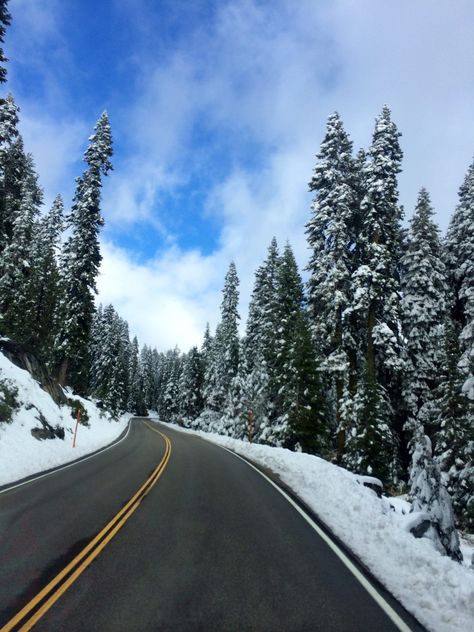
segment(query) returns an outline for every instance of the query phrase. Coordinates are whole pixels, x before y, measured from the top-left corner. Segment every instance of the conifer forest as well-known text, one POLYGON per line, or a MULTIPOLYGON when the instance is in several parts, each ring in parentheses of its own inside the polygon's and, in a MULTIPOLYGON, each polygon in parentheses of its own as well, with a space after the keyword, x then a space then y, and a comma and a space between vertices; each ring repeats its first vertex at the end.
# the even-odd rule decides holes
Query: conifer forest
MULTIPOLYGON (((290 243, 269 243, 266 258, 256 270, 248 314, 239 313, 239 275, 233 261, 224 272, 219 322, 214 331, 207 327, 200 347, 162 351, 139 343, 113 305, 96 305, 95 294, 100 264, 101 190, 105 176, 112 177, 112 131, 106 111, 100 115, 85 148, 83 172, 77 176, 71 209, 57 196, 51 208, 46 210, 34 160, 19 133, 20 107, 6 88, 7 62, 2 48, 0 52, 0 81, 4 87, 0 103, 0 334, 32 349, 46 364, 60 384, 72 387, 76 393, 97 398, 116 416, 127 410, 141 417, 154 410, 161 419, 195 429, 315 454, 357 473, 377 477, 393 492, 407 492, 418 506, 440 512, 445 549, 457 558, 454 525, 472 531, 474 524, 474 162, 459 174, 459 197, 445 236, 436 225, 429 191, 421 187, 415 209, 409 209, 407 222, 399 202, 397 178, 404 165, 399 132, 388 105, 381 110, 365 149, 356 150, 338 112, 329 116, 312 172, 307 174, 312 200, 305 228, 309 254, 304 271, 299 269, 290 243)), ((0 43, 11 20, 7 0, 0 0, 0 43)))

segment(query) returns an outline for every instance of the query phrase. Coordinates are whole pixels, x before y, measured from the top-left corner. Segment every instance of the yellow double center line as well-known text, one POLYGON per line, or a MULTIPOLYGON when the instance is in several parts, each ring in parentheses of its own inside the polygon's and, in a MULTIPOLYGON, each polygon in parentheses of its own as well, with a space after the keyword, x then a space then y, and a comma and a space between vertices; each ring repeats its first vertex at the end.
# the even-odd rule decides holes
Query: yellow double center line
POLYGON ((168 437, 148 424, 144 423, 149 429, 161 435, 165 442, 165 454, 156 468, 135 494, 117 514, 74 559, 52 580, 2 628, 0 632, 9 632, 15 629, 24 632, 31 629, 102 551, 136 510, 143 499, 157 482, 166 467, 171 454, 171 443, 168 437))

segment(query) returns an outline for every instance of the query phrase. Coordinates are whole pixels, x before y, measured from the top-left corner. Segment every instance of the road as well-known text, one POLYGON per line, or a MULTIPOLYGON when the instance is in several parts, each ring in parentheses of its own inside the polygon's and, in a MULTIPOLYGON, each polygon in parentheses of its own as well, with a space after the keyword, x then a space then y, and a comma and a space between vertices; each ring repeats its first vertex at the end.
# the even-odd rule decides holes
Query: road
POLYGON ((204 631, 387 632, 401 630, 423 630, 389 595, 382 595, 405 623, 396 624, 293 506, 256 471, 238 457, 197 437, 172 430, 169 426, 136 419, 127 438, 100 455, 0 495, 0 622, 1 630, 75 631, 204 631))

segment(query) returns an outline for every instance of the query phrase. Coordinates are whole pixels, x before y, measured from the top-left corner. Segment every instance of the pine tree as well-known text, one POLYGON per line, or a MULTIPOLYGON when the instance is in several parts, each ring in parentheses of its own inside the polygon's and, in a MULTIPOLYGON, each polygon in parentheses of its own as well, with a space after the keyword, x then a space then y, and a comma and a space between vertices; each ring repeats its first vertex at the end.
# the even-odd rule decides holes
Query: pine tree
POLYGON ((53 348, 57 327, 57 309, 59 301, 59 272, 57 260, 63 224, 64 205, 61 196, 57 195, 50 211, 36 224, 32 240, 31 249, 32 268, 29 280, 29 292, 33 299, 32 318, 30 325, 32 342, 35 348, 45 360, 49 361, 53 360, 53 348))
POLYGON ((83 391, 88 378, 89 362, 87 351, 91 324, 94 312, 94 296, 101 257, 99 245, 98 234, 103 222, 100 210, 100 192, 103 178, 111 168, 112 142, 108 115, 104 112, 97 123, 89 146, 84 155, 88 167, 82 176, 78 178, 73 207, 69 220, 72 227, 72 234, 66 242, 62 253, 61 264, 62 276, 61 280, 62 298, 60 313, 61 317, 61 327, 57 340, 59 379, 61 384, 69 383, 75 388, 83 391))
POLYGON ((410 475, 410 488, 409 499, 412 503, 412 511, 426 512, 429 516, 435 531, 430 534, 440 550, 459 562, 463 559, 459 544, 459 537, 454 524, 454 517, 451 499, 442 482, 441 475, 438 465, 432 457, 431 441, 423 432, 421 424, 415 424, 415 429, 412 441, 413 447, 413 454, 410 475))
POLYGON ((419 194, 407 241, 406 250, 401 260, 401 284, 402 292, 401 311, 403 332, 405 343, 406 362, 403 393, 408 415, 405 430, 410 436, 419 424, 428 430, 436 421, 436 398, 445 361, 444 348, 445 331, 444 326, 447 315, 446 297, 447 293, 446 269, 442 257, 442 247, 438 229, 432 219, 434 213, 432 209, 428 192, 423 188, 419 194))
POLYGON ((180 401, 179 392, 180 380, 182 368, 181 355, 178 348, 176 348, 166 353, 163 369, 163 379, 161 387, 163 391, 162 403, 159 409, 160 420, 168 421, 176 421, 179 413, 180 401))
POLYGON ((474 399, 474 162, 470 166, 459 192, 459 203, 454 213, 447 233, 446 244, 446 258, 450 276, 451 285, 454 291, 452 311, 455 321, 459 323, 462 328, 460 335, 460 350, 461 354, 459 366, 465 377, 466 390, 472 390, 472 399, 474 399))
POLYGON ((274 416, 267 434, 262 439, 271 444, 292 447, 298 446, 305 451, 321 451, 323 443, 327 443, 327 409, 323 400, 320 378, 317 369, 315 349, 311 339, 308 319, 304 309, 304 300, 303 285, 291 247, 288 242, 280 259, 276 275, 276 307, 275 311, 277 326, 273 343, 276 359, 273 371, 273 381, 276 387, 274 398, 274 416))
POLYGON ((91 327, 89 355, 91 360, 90 379, 90 392, 95 396, 103 400, 105 407, 116 417, 127 409, 127 404, 129 396, 129 382, 128 373, 130 362, 131 346, 129 338, 128 325, 117 313, 112 305, 108 305, 103 311, 100 306, 95 315, 91 327))
POLYGON ((219 414, 223 414, 226 397, 232 380, 237 374, 239 361, 239 347, 238 324, 240 317, 238 313, 238 288, 239 282, 235 265, 232 261, 226 274, 221 307, 221 319, 216 331, 208 364, 206 371, 204 392, 205 396, 206 406, 213 411, 219 414))
POLYGON ((11 16, 8 10, 8 4, 9 0, 0 0, 0 83, 5 83, 7 74, 6 68, 3 66, 8 60, 5 56, 3 49, 3 44, 5 39, 6 27, 11 24, 11 16))
POLYGON ((469 168, 459 192, 459 202, 453 215, 448 230, 446 240, 446 260, 449 276, 449 284, 452 291, 450 298, 451 314, 453 321, 448 359, 451 363, 451 375, 447 375, 441 407, 445 412, 435 451, 440 454, 440 462, 447 478, 447 483, 454 496, 456 513, 461 525, 471 528, 474 524, 474 327, 474 162, 469 168), (457 341, 453 339, 454 330, 458 335, 457 341))
POLYGON ((372 144, 368 152, 364 175, 365 195, 361 204, 361 226, 357 248, 357 266, 352 275, 352 293, 354 298, 351 310, 358 320, 359 326, 364 335, 361 341, 364 359, 363 379, 358 385, 351 412, 356 416, 356 426, 350 430, 347 440, 347 451, 345 462, 351 469, 375 474, 386 481, 398 482, 398 443, 402 422, 395 412, 401 410, 401 377, 403 369, 402 346, 400 331, 400 292, 398 271, 401 245, 401 227, 402 211, 398 204, 397 175, 400 171, 402 153, 397 139, 400 135, 391 119, 390 109, 385 106, 376 121, 372 144))
POLYGON ((142 389, 144 405, 147 410, 155 409, 155 377, 153 371, 153 355, 152 350, 148 345, 144 345, 141 350, 139 361, 139 368, 142 379, 142 389))
POLYGON ((128 371, 129 392, 127 404, 127 411, 140 416, 146 415, 147 411, 143 399, 143 381, 139 364, 139 346, 137 337, 135 336, 132 341, 130 349, 130 357, 128 371))
POLYGON ((277 376, 279 358, 275 335, 279 326, 277 276, 281 260, 276 239, 273 238, 269 247, 267 257, 255 274, 255 281, 249 307, 240 373, 240 386, 247 409, 252 409, 254 414, 254 437, 256 441, 265 441, 272 435, 272 425, 277 414, 275 406, 279 387, 277 376))
POLYGON ((312 206, 312 217, 306 228, 311 257, 307 268, 310 274, 308 285, 308 296, 313 333, 317 350, 321 358, 322 368, 327 377, 335 404, 335 426, 337 430, 339 459, 344 454, 345 430, 341 417, 342 400, 348 393, 350 373, 354 373, 355 368, 351 362, 354 356, 349 307, 352 301, 351 275, 354 268, 355 242, 354 230, 356 225, 359 201, 356 186, 356 169, 352 154, 352 145, 337 112, 328 118, 326 132, 309 187, 316 194, 312 206))
POLYGON ((39 207, 42 201, 42 192, 39 187, 32 157, 23 153, 21 138, 15 144, 22 150, 15 156, 19 159, 14 166, 19 179, 10 190, 16 197, 7 196, 6 208, 8 208, 11 237, 7 239, 0 257, 0 300, 1 328, 3 333, 23 342, 30 340, 31 327, 34 317, 34 301, 29 283, 32 272, 31 244, 35 219, 39 212, 39 207))
POLYGON ((448 317, 445 327, 445 340, 442 370, 440 376, 440 384, 435 394, 433 417, 437 414, 437 419, 435 439, 435 454, 443 475, 443 481, 452 497, 456 514, 459 524, 470 530, 474 525, 473 485, 474 477, 473 467, 474 457, 472 453, 474 442, 472 418, 469 413, 470 402, 466 394, 462 389, 464 378, 463 374, 459 367, 459 326, 448 317))
POLYGON ((196 346, 194 345, 183 360, 183 366, 179 384, 179 394, 180 398, 179 409, 179 413, 184 419, 193 420, 199 416, 203 409, 203 395, 204 369, 201 354, 196 346))

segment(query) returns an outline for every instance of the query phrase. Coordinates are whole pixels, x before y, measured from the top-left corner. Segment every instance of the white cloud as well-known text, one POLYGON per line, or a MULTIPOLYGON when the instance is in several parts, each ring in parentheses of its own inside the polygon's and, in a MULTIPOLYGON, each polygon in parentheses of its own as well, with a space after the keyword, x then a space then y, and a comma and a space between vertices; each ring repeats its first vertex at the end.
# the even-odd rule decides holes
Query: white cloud
POLYGON ((129 322, 132 335, 137 335, 140 342, 153 345, 161 350, 165 350, 177 344, 186 352, 192 345, 201 343, 206 322, 211 319, 211 325, 216 325, 215 320, 212 316, 217 314, 220 296, 213 290, 218 276, 223 281, 226 270, 220 268, 219 257, 204 257, 193 251, 184 253, 176 249, 169 250, 162 256, 142 264, 133 260, 129 253, 106 242, 102 244, 103 261, 98 284, 99 295, 97 300, 105 304, 112 303, 123 318, 129 322))

